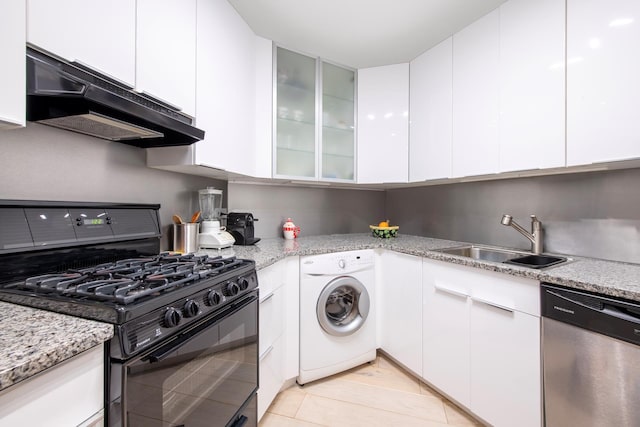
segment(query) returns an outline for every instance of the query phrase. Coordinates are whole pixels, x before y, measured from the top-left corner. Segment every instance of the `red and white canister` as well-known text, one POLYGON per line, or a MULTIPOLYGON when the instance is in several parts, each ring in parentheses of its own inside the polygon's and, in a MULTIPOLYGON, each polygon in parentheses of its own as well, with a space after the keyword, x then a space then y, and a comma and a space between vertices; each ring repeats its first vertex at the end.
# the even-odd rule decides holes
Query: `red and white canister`
POLYGON ((284 238, 288 240, 292 240, 295 238, 297 238, 300 232, 300 227, 294 226, 296 225, 292 222, 291 218, 287 218, 287 219, 283 226, 283 230, 284 238))

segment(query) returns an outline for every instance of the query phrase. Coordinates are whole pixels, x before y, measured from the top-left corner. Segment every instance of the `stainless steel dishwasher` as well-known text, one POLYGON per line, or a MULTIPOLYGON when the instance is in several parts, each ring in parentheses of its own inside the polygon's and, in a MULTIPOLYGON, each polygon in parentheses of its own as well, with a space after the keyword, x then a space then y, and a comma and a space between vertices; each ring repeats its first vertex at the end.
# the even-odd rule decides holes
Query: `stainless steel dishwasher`
POLYGON ((550 427, 580 426, 617 427, 640 427, 640 304, 563 288, 547 284, 542 284, 542 338, 545 426, 550 427))

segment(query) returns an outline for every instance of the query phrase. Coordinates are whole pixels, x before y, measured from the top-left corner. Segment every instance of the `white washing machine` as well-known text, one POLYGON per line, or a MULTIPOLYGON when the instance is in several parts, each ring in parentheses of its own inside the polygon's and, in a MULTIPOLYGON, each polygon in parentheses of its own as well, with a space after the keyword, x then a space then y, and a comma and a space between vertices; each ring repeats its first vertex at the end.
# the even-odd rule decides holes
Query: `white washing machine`
POLYGON ((298 383, 303 384, 343 371, 375 359, 376 353, 375 284, 374 255, 372 249, 346 252, 300 257, 300 363, 298 383))

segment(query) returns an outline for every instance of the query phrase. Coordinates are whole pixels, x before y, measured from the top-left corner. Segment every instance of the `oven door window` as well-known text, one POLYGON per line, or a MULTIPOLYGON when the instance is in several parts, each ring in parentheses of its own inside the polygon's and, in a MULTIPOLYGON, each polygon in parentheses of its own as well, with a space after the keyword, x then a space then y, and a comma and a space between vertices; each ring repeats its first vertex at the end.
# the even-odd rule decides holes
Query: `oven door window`
POLYGON ((226 425, 257 389, 258 360, 257 321, 257 299, 251 298, 251 302, 244 302, 242 307, 234 307, 232 314, 218 315, 183 333, 170 343, 130 363, 125 368, 123 415, 128 426, 187 426, 191 427, 206 426, 213 427, 226 425))

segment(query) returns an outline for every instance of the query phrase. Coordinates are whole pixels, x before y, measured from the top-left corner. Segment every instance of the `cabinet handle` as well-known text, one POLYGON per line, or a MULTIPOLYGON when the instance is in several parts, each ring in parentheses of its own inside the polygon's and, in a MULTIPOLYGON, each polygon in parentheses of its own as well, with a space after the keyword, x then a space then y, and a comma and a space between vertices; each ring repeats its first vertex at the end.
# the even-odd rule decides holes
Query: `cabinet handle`
POLYGON ((267 294, 267 295, 260 299, 260 304, 261 304, 266 301, 270 299, 274 296, 274 292, 271 292, 267 294))
POLYGON ((259 358, 259 362, 262 362, 263 359, 266 358, 273 349, 273 345, 270 345, 265 351, 259 358))
POLYGON ((438 291, 442 291, 440 292, 446 293, 459 297, 465 298, 469 297, 469 295, 465 293, 460 291, 454 290, 436 285, 434 285, 434 288, 438 291))
POLYGON ((514 309, 505 306, 476 297, 470 297, 472 301, 487 305, 511 313, 515 312, 514 311, 514 309))

